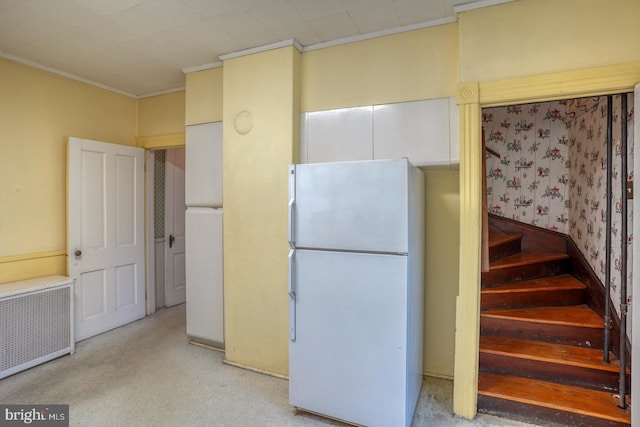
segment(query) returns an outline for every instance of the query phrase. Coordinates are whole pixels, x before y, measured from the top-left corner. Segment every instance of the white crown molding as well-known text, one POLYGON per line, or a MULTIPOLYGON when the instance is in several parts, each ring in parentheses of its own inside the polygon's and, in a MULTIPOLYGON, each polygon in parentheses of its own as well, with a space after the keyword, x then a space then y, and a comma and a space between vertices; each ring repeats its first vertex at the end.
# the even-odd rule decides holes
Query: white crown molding
POLYGON ((483 8, 513 2, 519 0, 480 0, 469 3, 454 6, 454 14, 457 18, 458 13, 469 11, 483 8))
POLYGON ((220 55, 218 58, 222 61, 226 60, 254 54, 284 47, 293 46, 300 52, 302 52, 303 48, 297 40, 293 39, 283 41, 252 48, 229 53, 228 54, 220 55))
POLYGON ((0 52, 0 57, 34 68, 64 77, 73 80, 122 95, 136 99, 138 99, 138 96, 109 86, 105 85, 62 71, 13 55, 4 52, 0 52))
POLYGON ((186 67, 182 69, 183 73, 187 74, 189 73, 207 70, 221 67, 223 66, 223 62, 222 61, 218 61, 212 63, 204 64, 188 67, 186 67))
POLYGON ((4 52, 0 52, 0 57, 34 68, 64 77, 76 81, 95 87, 129 97, 135 99, 140 99, 167 94, 176 92, 185 91, 185 86, 181 87, 159 91, 141 95, 135 95, 109 86, 62 71, 10 54, 4 52))
POLYGON ((448 17, 440 19, 417 24, 410 25, 383 30, 368 33, 319 43, 311 45, 305 46, 301 52, 306 52, 340 45, 367 40, 384 36, 397 34, 436 26, 448 24, 452 23, 456 21, 455 17, 448 17))
MULTIPOLYGON (((292 39, 257 47, 233 52, 219 56, 220 61, 183 68, 183 73, 188 73, 207 70, 223 66, 223 61, 230 59, 262 52, 289 46, 293 46, 300 52, 306 52, 365 40, 452 23, 457 21, 457 15, 462 12, 518 1, 519 0, 480 0, 454 6, 454 17, 449 17, 422 23, 382 30, 355 36, 328 41, 303 47, 297 40, 292 39)), ((115 93, 135 99, 141 99, 186 90, 183 87, 165 90, 141 95, 137 95, 96 82, 91 80, 4 52, 0 52, 0 57, 73 80, 115 93)))
POLYGON ((142 99, 157 96, 184 91, 186 90, 186 87, 182 86, 182 87, 164 90, 150 93, 136 96, 136 99, 142 99))

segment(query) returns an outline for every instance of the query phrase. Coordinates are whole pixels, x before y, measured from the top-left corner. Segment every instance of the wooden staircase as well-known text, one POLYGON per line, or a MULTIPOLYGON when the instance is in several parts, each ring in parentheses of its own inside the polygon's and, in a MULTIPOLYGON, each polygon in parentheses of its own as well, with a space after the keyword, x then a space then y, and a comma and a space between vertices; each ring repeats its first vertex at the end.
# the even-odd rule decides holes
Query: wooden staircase
POLYGON ((478 399, 478 409, 482 412, 505 414, 511 417, 545 425, 608 426, 627 426, 631 425, 629 405, 625 410, 618 407, 619 362, 611 352, 611 364, 603 362, 603 318, 588 306, 587 286, 571 274, 571 260, 563 246, 559 252, 547 250, 543 252, 522 251, 522 235, 501 232, 494 228, 489 234, 489 271, 482 273, 478 399))

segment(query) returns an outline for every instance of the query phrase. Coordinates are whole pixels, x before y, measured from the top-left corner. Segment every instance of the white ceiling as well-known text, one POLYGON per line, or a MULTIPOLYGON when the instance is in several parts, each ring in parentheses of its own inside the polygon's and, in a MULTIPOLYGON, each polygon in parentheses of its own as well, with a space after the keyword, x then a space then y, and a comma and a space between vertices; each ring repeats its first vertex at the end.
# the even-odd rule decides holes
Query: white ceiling
POLYGON ((219 55, 293 39, 305 46, 405 27, 409 29, 453 16, 453 6, 479 0, 0 0, 0 56, 61 72, 136 97, 178 89, 184 87, 184 74, 182 69, 217 62, 219 55))

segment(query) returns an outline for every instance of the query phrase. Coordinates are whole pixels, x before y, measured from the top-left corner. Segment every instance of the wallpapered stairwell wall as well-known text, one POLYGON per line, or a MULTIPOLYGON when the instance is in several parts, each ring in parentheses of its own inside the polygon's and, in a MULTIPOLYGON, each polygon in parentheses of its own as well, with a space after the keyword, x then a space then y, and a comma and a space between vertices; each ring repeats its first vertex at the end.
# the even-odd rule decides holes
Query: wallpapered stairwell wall
MULTIPOLYGON (((606 178, 607 97, 597 97, 483 109, 483 125, 487 147, 499 153, 500 159, 487 153, 487 199, 489 212, 525 223, 559 232, 570 236, 588 261, 591 267, 603 283, 605 278, 606 228, 606 209, 607 205, 606 178)), ((622 121, 626 119, 628 134, 628 179, 633 180, 633 95, 628 95, 628 113, 626 118, 621 118, 621 96, 616 94, 613 98, 613 189, 611 298, 619 315, 621 251, 622 240, 620 203, 622 190, 620 138, 622 121)), ((625 240, 628 247, 627 271, 628 275, 628 293, 631 294, 632 256, 632 202, 628 204, 629 226, 625 240)))

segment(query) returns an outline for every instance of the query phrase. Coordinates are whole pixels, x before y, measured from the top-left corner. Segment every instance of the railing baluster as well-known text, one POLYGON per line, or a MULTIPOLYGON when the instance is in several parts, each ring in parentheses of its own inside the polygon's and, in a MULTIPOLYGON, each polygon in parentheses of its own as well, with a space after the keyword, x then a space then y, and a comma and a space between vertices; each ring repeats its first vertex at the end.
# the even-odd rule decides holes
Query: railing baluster
POLYGON ((628 237, 627 226, 627 181, 628 177, 627 164, 627 125, 628 127, 627 118, 628 113, 627 98, 627 93, 622 93, 621 98, 621 179, 622 183, 621 200, 621 264, 620 307, 620 370, 619 389, 620 401, 618 406, 621 408, 626 408, 626 334, 627 308, 627 264, 628 260, 627 251, 627 241, 628 237))
POLYGON ((612 161, 613 151, 612 147, 613 131, 613 120, 612 97, 610 94, 607 98, 607 165, 606 188, 607 205, 606 210, 606 230, 605 237, 606 241, 605 262, 605 302, 604 325, 604 352, 603 356, 606 363, 610 363, 611 327, 610 302, 611 261, 611 239, 612 217, 612 161))

